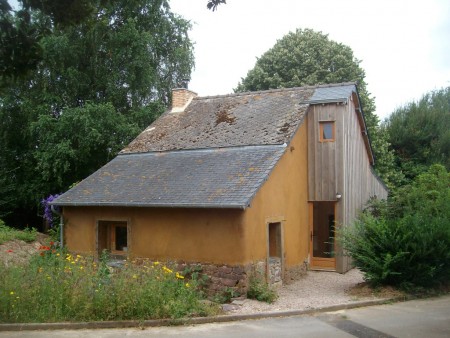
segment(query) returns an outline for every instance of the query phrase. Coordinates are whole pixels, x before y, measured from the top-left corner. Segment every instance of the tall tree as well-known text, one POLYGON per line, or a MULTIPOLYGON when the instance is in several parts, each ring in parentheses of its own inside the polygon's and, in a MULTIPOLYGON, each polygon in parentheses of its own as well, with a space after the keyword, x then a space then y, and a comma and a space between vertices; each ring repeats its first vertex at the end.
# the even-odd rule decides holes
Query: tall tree
POLYGON ((353 81, 357 82, 367 127, 371 138, 374 152, 377 162, 376 171, 390 188, 396 184, 399 178, 397 174, 393 172, 393 157, 387 143, 387 139, 379 127, 379 120, 375 112, 375 104, 374 99, 368 91, 364 71, 360 66, 360 61, 354 57, 353 51, 347 46, 329 39, 328 35, 309 29, 298 29, 294 32, 290 32, 281 39, 277 41, 275 45, 258 59, 255 65, 240 82, 235 90, 236 92, 265 90, 275 88, 286 88, 299 86, 346 82, 353 81))
POLYGON ((426 171, 430 165, 437 163, 444 165, 450 171, 450 87, 427 93, 417 102, 412 102, 398 109, 392 113, 385 123, 385 127, 389 136, 389 140, 395 152, 397 165, 399 169, 403 171, 408 181, 412 180, 418 175, 426 171))
POLYGON ((31 12, 35 25, 48 25, 51 32, 40 38, 41 60, 25 76, 11 80, 7 87, 3 87, 0 99, 0 163, 0 177, 12 177, 15 187, 5 198, 10 206, 11 196, 15 202, 14 212, 5 219, 15 225, 33 224, 39 199, 51 193, 61 193, 76 181, 81 180, 109 160, 143 128, 162 112, 170 100, 170 90, 184 78, 189 77, 193 64, 192 45, 188 37, 189 23, 171 12, 167 0, 122 0, 118 1, 90 1, 94 6, 87 19, 78 24, 54 25, 39 11, 31 12))

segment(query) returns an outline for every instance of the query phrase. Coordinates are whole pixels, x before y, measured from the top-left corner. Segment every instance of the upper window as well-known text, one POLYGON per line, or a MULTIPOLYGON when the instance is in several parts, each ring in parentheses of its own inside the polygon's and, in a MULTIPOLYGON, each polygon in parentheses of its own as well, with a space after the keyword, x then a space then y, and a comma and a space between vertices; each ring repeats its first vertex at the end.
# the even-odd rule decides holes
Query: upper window
POLYGON ((335 138, 335 125, 334 121, 323 121, 325 122, 320 122, 319 127, 320 125, 320 142, 334 142, 335 138))

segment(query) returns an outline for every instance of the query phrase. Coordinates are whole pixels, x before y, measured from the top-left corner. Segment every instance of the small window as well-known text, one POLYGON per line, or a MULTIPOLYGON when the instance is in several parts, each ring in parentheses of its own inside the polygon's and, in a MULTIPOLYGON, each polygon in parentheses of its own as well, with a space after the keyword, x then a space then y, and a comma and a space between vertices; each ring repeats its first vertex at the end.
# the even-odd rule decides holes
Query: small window
POLYGON ((128 233, 127 222, 123 221, 98 221, 98 249, 99 255, 105 250, 109 251, 112 255, 126 255, 128 250, 128 233))
POLYGON ((281 258, 282 256, 281 230, 281 223, 277 222, 279 223, 270 223, 268 224, 269 230, 269 257, 276 257, 281 258))
POLYGON ((327 121, 325 122, 320 122, 320 142, 333 142, 335 139, 335 125, 334 121, 327 121))

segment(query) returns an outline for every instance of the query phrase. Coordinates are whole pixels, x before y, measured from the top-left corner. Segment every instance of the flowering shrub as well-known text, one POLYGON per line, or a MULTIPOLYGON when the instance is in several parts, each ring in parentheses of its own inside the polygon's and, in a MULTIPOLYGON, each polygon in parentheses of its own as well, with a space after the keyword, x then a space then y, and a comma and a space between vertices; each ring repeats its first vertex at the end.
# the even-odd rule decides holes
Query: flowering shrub
MULTIPOLYGON (((60 194, 56 194, 54 195, 49 195, 48 197, 41 200, 41 205, 44 209, 43 217, 47 222, 50 228, 54 227, 53 226, 53 212, 52 212, 50 203, 58 197, 60 196, 60 194)), ((59 213, 59 207, 55 207, 55 208, 59 213)))

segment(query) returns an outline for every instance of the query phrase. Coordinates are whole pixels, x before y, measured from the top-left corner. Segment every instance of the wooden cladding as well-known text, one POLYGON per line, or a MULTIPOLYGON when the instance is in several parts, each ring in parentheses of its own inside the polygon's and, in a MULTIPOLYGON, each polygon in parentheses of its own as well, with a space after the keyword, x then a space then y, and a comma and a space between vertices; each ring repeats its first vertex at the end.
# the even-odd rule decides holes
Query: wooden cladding
POLYGON ((342 128, 340 128, 338 118, 342 116, 343 105, 328 104, 326 105, 316 105, 311 107, 308 113, 308 170, 309 180, 308 185, 309 201, 332 201, 336 200, 337 184, 337 157, 340 156, 337 149, 338 143, 341 133, 342 128))

